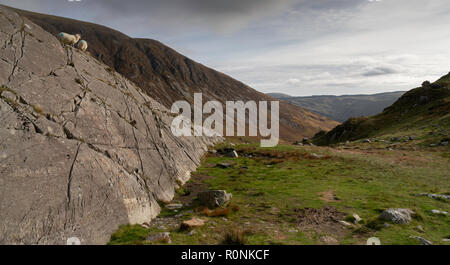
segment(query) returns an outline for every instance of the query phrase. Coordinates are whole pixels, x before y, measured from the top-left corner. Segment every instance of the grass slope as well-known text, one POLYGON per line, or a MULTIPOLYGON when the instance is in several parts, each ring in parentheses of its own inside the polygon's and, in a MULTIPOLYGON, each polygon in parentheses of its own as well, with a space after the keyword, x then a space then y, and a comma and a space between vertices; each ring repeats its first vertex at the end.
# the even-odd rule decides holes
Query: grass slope
POLYGON ((436 244, 445 244, 442 239, 450 236, 450 221, 448 216, 432 215, 431 209, 450 211, 449 202, 413 195, 424 192, 446 194, 450 193, 450 170, 449 155, 444 153, 421 151, 349 150, 320 147, 280 146, 269 149, 263 149, 253 145, 237 145, 240 158, 229 158, 211 154, 205 158, 202 165, 174 201, 186 202, 186 197, 195 198, 196 189, 224 189, 233 194, 232 205, 240 209, 222 217, 209 217, 195 210, 195 206, 186 206, 178 212, 166 210, 145 229, 139 226, 123 226, 111 239, 111 244, 147 244, 145 236, 158 232, 171 232, 172 244, 218 244, 229 243, 230 234, 240 233, 239 243, 252 244, 326 244, 326 236, 335 238, 338 244, 364 244, 369 237, 375 236, 381 239, 382 244, 421 244, 409 236, 420 236, 429 240, 436 244), (410 224, 404 225, 393 224, 388 227, 376 220, 381 211, 393 207, 411 208, 418 214, 410 224), (198 228, 194 234, 179 230, 179 223, 194 216, 207 220, 205 227, 198 228), (347 229, 336 221, 341 220, 351 221, 354 212, 363 218, 363 223, 347 229), (220 163, 228 163, 232 166, 228 168, 216 167, 220 163), (423 226, 424 232, 417 230, 418 225, 423 226))

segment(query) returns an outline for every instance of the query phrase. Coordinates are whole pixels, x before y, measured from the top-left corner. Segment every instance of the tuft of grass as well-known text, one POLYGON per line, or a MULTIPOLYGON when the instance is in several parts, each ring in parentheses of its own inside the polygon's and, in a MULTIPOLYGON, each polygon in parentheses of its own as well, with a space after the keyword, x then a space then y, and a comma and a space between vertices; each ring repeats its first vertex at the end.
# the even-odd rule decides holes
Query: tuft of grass
POLYGON ((183 187, 181 187, 175 190, 175 191, 177 195, 182 196, 188 196, 191 192, 187 189, 183 187))
POLYGON ((111 236, 110 240, 109 245, 134 245, 143 244, 149 234, 149 230, 139 225, 131 225, 127 224, 129 225, 121 225, 117 231, 113 234, 111 236))
POLYGON ((248 231, 238 227, 234 227, 229 230, 225 232, 224 238, 222 242, 222 244, 229 245, 244 245, 247 243, 247 239, 248 231))

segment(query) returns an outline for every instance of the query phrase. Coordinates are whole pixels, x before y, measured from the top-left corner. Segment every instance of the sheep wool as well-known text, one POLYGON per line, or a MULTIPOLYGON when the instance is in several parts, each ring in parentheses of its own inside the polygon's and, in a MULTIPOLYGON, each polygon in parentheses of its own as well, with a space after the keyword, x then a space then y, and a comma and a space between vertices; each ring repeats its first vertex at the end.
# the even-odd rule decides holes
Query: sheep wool
POLYGON ((58 34, 61 41, 65 44, 69 45, 73 45, 79 41, 81 37, 81 35, 79 34, 73 35, 66 33, 62 32, 58 34))
POLYGON ((88 43, 84 40, 82 40, 78 42, 77 47, 79 49, 82 51, 86 51, 88 47, 88 43))

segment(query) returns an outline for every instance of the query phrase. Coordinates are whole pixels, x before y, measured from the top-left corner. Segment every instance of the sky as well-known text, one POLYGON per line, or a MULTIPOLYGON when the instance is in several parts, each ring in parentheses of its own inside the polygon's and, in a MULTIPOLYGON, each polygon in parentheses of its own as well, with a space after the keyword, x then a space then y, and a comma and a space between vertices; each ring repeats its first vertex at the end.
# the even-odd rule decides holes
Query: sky
POLYGON ((433 81, 450 71, 450 1, 445 0, 209 0, 54 0, 0 0, 0 4, 12 6, 23 9, 87 21, 111 27, 133 37, 156 39, 198 62, 227 74, 262 92, 277 92, 297 96, 321 95, 365 94, 393 91, 408 90, 418 86, 425 80, 433 81))

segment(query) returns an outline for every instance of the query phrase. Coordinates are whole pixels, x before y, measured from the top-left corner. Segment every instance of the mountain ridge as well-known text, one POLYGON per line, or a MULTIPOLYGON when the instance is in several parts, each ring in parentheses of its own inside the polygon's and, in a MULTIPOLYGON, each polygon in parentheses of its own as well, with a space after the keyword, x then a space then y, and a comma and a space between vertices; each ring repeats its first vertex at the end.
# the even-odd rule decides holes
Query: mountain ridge
POLYGON ((390 106, 386 108, 380 113, 376 115, 368 117, 359 117, 351 118, 327 133, 323 132, 315 135, 314 140, 316 144, 325 145, 334 144, 346 141, 354 141, 366 138, 364 141, 371 142, 370 138, 385 137, 384 141, 409 143, 409 141, 426 146, 434 146, 438 145, 442 142, 448 142, 450 131, 450 73, 443 76, 434 82, 425 81, 421 86, 406 92, 390 106), (440 127, 439 131, 435 130, 440 127))
POLYGON ((351 117, 369 116, 377 114, 383 111, 383 109, 389 106, 397 100, 406 91, 398 91, 394 92, 388 92, 373 94, 366 94, 344 95, 337 96, 333 95, 323 95, 303 96, 299 97, 295 96, 283 97, 278 97, 278 98, 307 109, 319 114, 340 122, 344 122, 351 117))
MULTIPOLYGON (((87 40, 89 44, 88 50, 92 55, 135 83, 151 96, 168 108, 177 100, 185 100, 192 103, 194 93, 202 92, 204 100, 217 100, 222 103, 226 100, 238 100, 271 101, 276 99, 255 90, 241 82, 215 70, 198 63, 155 40, 149 39, 135 39, 117 31, 97 24, 36 13, 23 10, 12 9, 23 15, 49 32, 55 34, 62 31, 76 33, 81 33, 83 39, 87 40)), ((284 101, 280 101, 280 135, 281 139, 289 142, 300 139, 305 136, 311 136, 321 130, 328 130, 334 128, 338 123, 330 119, 296 106, 284 101)))

